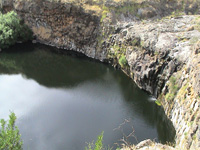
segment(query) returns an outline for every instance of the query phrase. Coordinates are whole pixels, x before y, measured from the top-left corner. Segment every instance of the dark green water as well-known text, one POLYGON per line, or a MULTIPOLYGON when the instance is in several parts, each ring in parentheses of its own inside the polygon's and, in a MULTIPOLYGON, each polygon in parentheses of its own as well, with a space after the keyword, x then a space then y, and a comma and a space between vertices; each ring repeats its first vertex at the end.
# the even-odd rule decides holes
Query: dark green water
POLYGON ((122 134, 120 130, 114 130, 127 119, 131 122, 122 126, 124 133, 128 135, 132 130, 130 126, 133 126, 135 131, 134 134, 138 139, 130 138, 130 141, 135 144, 145 139, 149 138, 163 143, 170 142, 174 140, 175 133, 170 121, 165 116, 162 108, 158 106, 152 101, 150 96, 140 89, 125 75, 121 71, 117 70, 110 66, 98 62, 92 61, 84 57, 78 57, 74 54, 70 55, 63 54, 50 47, 28 44, 30 45, 21 45, 14 47, 9 51, 0 53, 0 118, 8 119, 9 112, 14 111, 18 117, 17 124, 22 135, 25 150, 83 150, 87 143, 93 141, 104 130, 104 144, 112 146, 116 148, 114 144, 122 138, 122 134))

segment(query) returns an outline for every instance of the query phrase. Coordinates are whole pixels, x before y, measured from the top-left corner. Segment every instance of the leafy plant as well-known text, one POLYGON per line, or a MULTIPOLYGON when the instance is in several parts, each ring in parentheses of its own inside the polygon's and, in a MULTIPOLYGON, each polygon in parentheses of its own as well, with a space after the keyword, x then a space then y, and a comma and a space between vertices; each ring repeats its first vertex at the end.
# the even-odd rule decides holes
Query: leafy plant
POLYGON ((12 11, 6 14, 1 14, 0 12, 0 48, 7 48, 12 45, 19 41, 24 42, 32 38, 32 33, 30 29, 29 29, 27 25, 26 26, 14 11, 12 11))
POLYGON ((97 137, 97 142, 96 140, 95 145, 93 142, 88 144, 88 147, 85 147, 85 150, 103 150, 103 136, 104 132, 102 131, 100 135, 97 137))
POLYGON ((0 139, 0 149, 3 150, 22 150, 22 147, 23 143, 21 139, 21 134, 20 136, 18 127, 15 126, 16 117, 14 113, 12 112, 9 117, 9 121, 7 125, 7 122, 3 119, 1 119, 0 124, 1 122, 0 139))
POLYGON ((161 106, 161 102, 158 100, 156 100, 155 103, 159 106, 161 106))
POLYGON ((119 63, 121 67, 124 67, 127 63, 127 61, 125 55, 122 55, 119 60, 119 63))

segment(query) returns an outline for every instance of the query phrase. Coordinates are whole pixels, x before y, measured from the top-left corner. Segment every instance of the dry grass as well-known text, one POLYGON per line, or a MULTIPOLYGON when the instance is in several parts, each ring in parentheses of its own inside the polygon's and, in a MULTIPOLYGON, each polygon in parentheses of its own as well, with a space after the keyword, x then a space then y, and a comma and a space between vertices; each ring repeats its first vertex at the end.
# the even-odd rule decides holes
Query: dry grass
MULTIPOLYGON (((105 6, 105 4, 106 0, 45 0, 48 1, 52 2, 67 3, 72 3, 76 5, 81 5, 86 11, 93 12, 98 15, 102 13, 103 11, 103 6, 105 6)), ((146 2, 150 4, 155 3, 153 4, 159 7, 160 4, 163 3, 163 0, 111 0, 109 1, 115 3, 115 5, 123 6, 123 4, 129 5, 131 8, 131 9, 135 9, 134 8, 131 7, 136 3, 139 7, 142 2, 146 2)), ((200 0, 166 0, 166 3, 171 2, 175 4, 180 4, 180 5, 188 3, 192 4, 196 2, 200 2, 200 0)), ((46 1, 44 0, 23 0, 26 1, 46 1)), ((1 1, 6 1, 4 0, 0 0, 1 1)), ((20 1, 24 1, 22 0, 17 0, 20 1)))
MULTIPOLYGON (((69 3, 75 3, 90 4, 95 4, 93 5, 97 4, 100 4, 105 3, 106 0, 47 0, 53 2, 69 3)), ((123 3, 127 2, 131 3, 135 2, 133 3, 140 3, 145 1, 149 1, 147 0, 111 0, 112 2, 119 3, 123 3)))
POLYGON ((93 6, 86 4, 84 5, 83 6, 83 7, 86 12, 90 12, 91 11, 95 13, 96 15, 100 15, 102 12, 102 8, 98 5, 91 5, 93 6))

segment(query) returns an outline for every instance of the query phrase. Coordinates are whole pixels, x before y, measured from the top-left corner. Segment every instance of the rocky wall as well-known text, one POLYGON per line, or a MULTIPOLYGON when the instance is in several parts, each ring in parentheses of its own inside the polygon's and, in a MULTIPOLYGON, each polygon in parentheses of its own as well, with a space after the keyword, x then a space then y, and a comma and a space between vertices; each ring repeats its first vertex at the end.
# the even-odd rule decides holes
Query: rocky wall
POLYGON ((129 75, 137 84, 141 88, 147 91, 158 98, 158 99, 164 108, 165 112, 173 124, 176 130, 176 143, 177 149, 200 149, 200 99, 199 95, 200 87, 200 66, 199 68, 200 62, 200 46, 199 42, 200 36, 200 32, 197 27, 196 20, 198 20, 199 16, 185 15, 177 17, 171 17, 156 21, 148 20, 141 22, 121 23, 116 26, 116 31, 107 42, 110 46, 109 53, 110 57, 114 57, 122 52, 126 55, 127 64, 130 68, 129 75), (115 45, 119 45, 121 47, 116 49, 115 45), (127 49, 124 51, 121 49, 127 49))

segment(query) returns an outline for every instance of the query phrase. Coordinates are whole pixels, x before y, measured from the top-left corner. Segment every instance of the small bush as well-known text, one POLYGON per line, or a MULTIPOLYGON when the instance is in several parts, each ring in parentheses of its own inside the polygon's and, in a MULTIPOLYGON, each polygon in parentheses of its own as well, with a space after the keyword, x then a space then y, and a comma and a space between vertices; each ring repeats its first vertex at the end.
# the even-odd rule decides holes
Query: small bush
POLYGON ((103 142, 102 144, 103 140, 103 133, 105 132, 102 132, 97 138, 97 140, 94 145, 94 143, 89 143, 87 148, 86 146, 85 149, 86 150, 103 150, 103 142))
POLYGON ((11 113, 9 117, 9 120, 8 125, 4 119, 3 118, 0 122, 1 122, 0 139, 0 149, 3 150, 22 150, 22 147, 23 143, 21 139, 21 134, 20 136, 18 127, 15 126, 16 117, 14 113, 11 113))
POLYGON ((12 45, 19 41, 24 42, 31 39, 32 37, 32 33, 30 29, 29 29, 27 25, 25 25, 22 21, 17 15, 14 11, 12 11, 6 14, 1 14, 0 12, 0 48, 5 49, 3 48, 7 48, 12 45))
POLYGON ((122 55, 119 60, 119 63, 121 67, 125 67, 123 66, 127 65, 127 61, 125 56, 123 55, 122 55))

